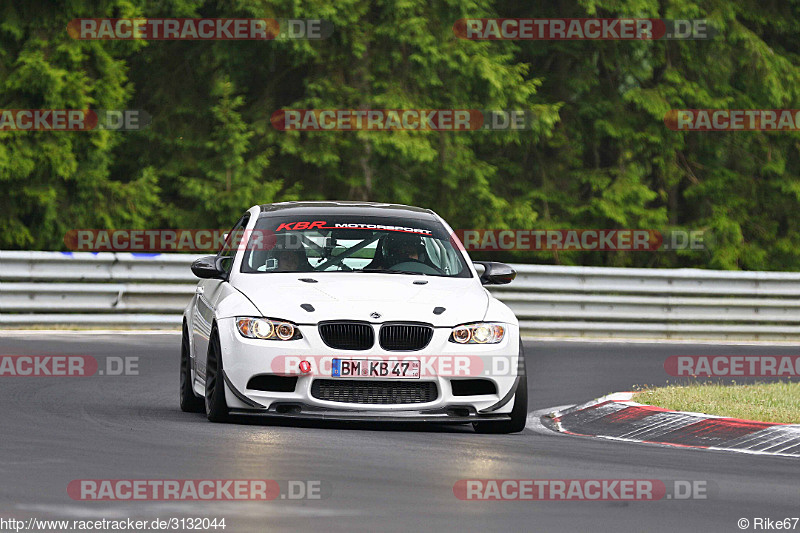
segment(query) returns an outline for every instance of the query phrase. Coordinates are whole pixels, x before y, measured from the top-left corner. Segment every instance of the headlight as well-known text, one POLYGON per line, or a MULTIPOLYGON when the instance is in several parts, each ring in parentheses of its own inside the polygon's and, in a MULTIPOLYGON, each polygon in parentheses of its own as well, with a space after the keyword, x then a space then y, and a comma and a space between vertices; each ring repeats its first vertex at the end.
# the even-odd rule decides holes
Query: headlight
POLYGON ((503 325, 494 323, 476 323, 458 326, 452 330, 449 341, 461 344, 496 344, 503 340, 505 333, 505 328, 503 325))
POLYGON ((279 340, 283 341, 301 339, 302 335, 297 327, 288 322, 262 318, 238 317, 235 321, 240 334, 244 337, 249 338, 271 340, 279 340))

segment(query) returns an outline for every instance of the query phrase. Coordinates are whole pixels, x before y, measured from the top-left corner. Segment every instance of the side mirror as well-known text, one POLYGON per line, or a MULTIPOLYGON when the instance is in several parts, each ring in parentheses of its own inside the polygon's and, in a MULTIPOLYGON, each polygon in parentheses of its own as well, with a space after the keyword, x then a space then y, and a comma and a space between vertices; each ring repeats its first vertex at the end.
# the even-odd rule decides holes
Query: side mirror
POLYGON ((224 279, 226 276, 226 272, 221 267, 216 256, 206 256, 194 261, 191 267, 193 274, 199 278, 206 279, 224 279))
POLYGON ((483 285, 498 284, 507 284, 514 280, 517 274, 515 270, 510 266, 504 263, 484 261, 475 261, 474 263, 484 266, 484 273, 480 276, 480 280, 483 285))

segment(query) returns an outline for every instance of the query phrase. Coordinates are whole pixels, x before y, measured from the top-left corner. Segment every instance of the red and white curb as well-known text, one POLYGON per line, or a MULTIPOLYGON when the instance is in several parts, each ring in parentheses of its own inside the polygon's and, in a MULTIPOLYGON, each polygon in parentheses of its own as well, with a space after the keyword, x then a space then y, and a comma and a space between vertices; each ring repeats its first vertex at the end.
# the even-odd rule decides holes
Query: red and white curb
POLYGON ((550 428, 563 433, 621 441, 647 443, 754 454, 793 457, 800 457, 800 425, 759 422, 697 413, 673 411, 654 406, 640 404, 632 401, 633 393, 615 393, 584 404, 551 413, 547 424, 550 428))

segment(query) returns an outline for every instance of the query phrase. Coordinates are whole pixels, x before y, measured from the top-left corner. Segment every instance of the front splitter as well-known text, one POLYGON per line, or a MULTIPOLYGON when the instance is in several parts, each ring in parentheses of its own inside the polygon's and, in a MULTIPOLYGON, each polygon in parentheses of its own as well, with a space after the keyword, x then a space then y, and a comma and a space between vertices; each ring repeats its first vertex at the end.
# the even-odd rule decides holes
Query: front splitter
POLYGON ((369 411, 326 409, 299 404, 291 404, 300 408, 300 411, 282 412, 271 409, 252 410, 248 409, 231 409, 229 414, 234 415, 277 418, 299 420, 336 421, 377 423, 419 423, 462 424, 476 422, 500 422, 512 420, 509 414, 490 415, 478 414, 460 415, 448 414, 446 410, 424 411, 369 411))

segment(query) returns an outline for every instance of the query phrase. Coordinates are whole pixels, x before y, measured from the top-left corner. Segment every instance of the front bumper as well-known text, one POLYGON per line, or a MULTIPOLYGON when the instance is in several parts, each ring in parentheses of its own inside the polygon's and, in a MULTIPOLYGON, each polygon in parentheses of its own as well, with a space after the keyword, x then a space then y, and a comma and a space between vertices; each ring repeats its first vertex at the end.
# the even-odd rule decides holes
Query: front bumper
MULTIPOLYGON (((425 349, 411 352, 385 351, 377 345, 366 351, 336 350, 325 345, 315 325, 301 325, 302 339, 287 342, 244 338, 238 333, 233 319, 221 319, 218 323, 226 387, 226 399, 232 413, 321 420, 460 423, 489 420, 499 421, 508 420, 513 404, 513 396, 518 382, 519 328, 509 324, 503 342, 492 345, 461 345, 449 342, 450 328, 437 328, 430 343, 425 349), (467 368, 467 375, 445 367, 446 372, 430 371, 411 381, 418 382, 428 381, 436 383, 437 393, 435 400, 422 403, 390 404, 347 403, 323 400, 312 396, 311 385, 315 379, 331 379, 329 370, 320 369, 307 376, 297 372, 297 382, 293 392, 269 392, 247 388, 250 378, 263 374, 285 374, 284 364, 288 356, 295 359, 372 358, 408 357, 442 361, 470 357, 472 361, 480 360, 480 365, 467 368), (453 394, 451 380, 479 378, 494 382, 496 393, 467 396, 453 394)), ((376 336, 379 324, 375 324, 376 336)))

